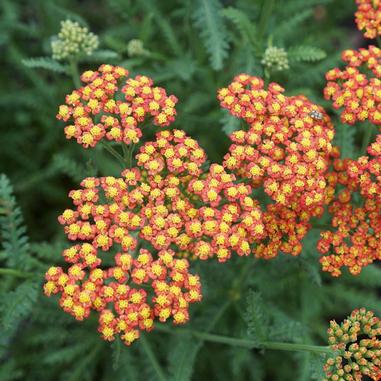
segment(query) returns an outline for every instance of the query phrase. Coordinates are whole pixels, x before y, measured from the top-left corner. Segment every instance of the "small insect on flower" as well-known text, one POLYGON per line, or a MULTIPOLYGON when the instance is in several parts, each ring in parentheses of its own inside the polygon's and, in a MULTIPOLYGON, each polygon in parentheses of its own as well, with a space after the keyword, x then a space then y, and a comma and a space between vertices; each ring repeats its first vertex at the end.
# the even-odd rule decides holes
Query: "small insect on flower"
POLYGON ((322 120, 323 118, 323 114, 316 110, 314 110, 309 113, 309 114, 312 118, 318 120, 322 120))

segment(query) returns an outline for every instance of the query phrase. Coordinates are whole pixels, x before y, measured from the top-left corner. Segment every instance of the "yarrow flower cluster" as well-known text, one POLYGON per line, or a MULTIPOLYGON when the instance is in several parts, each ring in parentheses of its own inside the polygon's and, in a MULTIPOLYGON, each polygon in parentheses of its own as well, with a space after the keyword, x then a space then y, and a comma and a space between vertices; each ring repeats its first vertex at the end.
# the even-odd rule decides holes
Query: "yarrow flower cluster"
POLYGON ((74 22, 70 20, 61 21, 61 29, 57 37, 52 40, 51 44, 53 60, 77 59, 83 56, 89 56, 98 48, 99 42, 98 38, 95 34, 91 32, 85 27, 81 27, 78 22, 74 22))
POLYGON ((341 115, 342 122, 351 125, 359 121, 363 121, 368 120, 377 125, 381 126, 381 49, 374 46, 369 46, 368 49, 350 50, 345 50, 342 54, 342 60, 348 64, 343 70, 335 68, 326 73, 327 84, 324 90, 324 95, 326 99, 332 99, 334 108, 339 109, 343 108, 341 115))
POLYGON ((301 96, 287 97, 283 94, 284 89, 275 83, 271 83, 266 91, 262 79, 243 74, 236 77, 229 87, 220 90, 218 96, 222 106, 230 111, 233 115, 246 121, 249 126, 248 131, 240 130, 235 132, 230 136, 233 143, 229 149, 229 153, 225 156, 224 167, 244 177, 248 177, 256 188, 262 185, 268 196, 276 202, 283 205, 290 205, 294 210, 306 209, 323 203, 326 184, 324 176, 327 171, 329 155, 332 149, 331 141, 334 135, 333 127, 328 117, 321 108, 313 104, 306 98, 301 96), (321 112, 321 118, 314 118, 310 113, 315 110, 321 112))
POLYGON ((253 188, 262 187, 274 204, 268 205, 264 214, 264 222, 267 235, 267 242, 262 242, 255 250, 257 256, 267 258, 275 257, 279 250, 296 255, 300 253, 302 248, 300 242, 307 232, 309 227, 308 221, 313 216, 320 216, 323 211, 323 206, 326 202, 327 185, 325 177, 332 148, 331 142, 334 136, 333 127, 325 111, 313 104, 307 98, 300 96, 288 97, 283 94, 284 89, 276 83, 271 83, 266 90, 262 79, 241 73, 227 88, 220 89, 217 96, 222 106, 229 110, 231 114, 246 121, 249 127, 247 131, 243 130, 235 131, 230 137, 233 143, 224 159, 224 167, 235 174, 244 183, 250 183, 253 188))
POLYGON ((265 51, 261 62, 264 66, 270 70, 277 71, 281 71, 288 70, 289 68, 288 55, 285 49, 271 46, 269 46, 265 51))
POLYGON ((147 143, 137 156, 138 162, 144 169, 126 169, 121 177, 87 178, 81 183, 82 189, 71 191, 70 195, 76 208, 65 210, 58 220, 65 226, 65 232, 71 241, 80 241, 63 252, 64 261, 72 264, 66 273, 62 268, 53 267, 47 271, 45 289, 47 295, 61 293, 60 304, 64 310, 81 320, 89 316, 91 308, 99 312, 99 329, 105 340, 112 340, 117 333, 121 333, 121 337, 128 345, 139 336, 139 330, 152 330, 155 318, 163 322, 172 317, 175 324, 184 324, 188 319, 188 305, 201 300, 201 287, 199 277, 188 272, 189 264, 188 259, 175 257, 177 253, 169 247, 172 242, 182 244, 178 234, 180 228, 192 215, 192 209, 187 208, 186 198, 180 197, 180 185, 199 174, 199 165, 205 159, 204 154, 193 139, 187 138, 182 131, 159 133, 155 144, 147 143), (138 237, 149 242, 153 246, 153 250, 139 249, 138 237))
POLYGON ((333 164, 335 168, 329 177, 332 188, 339 184, 341 188, 329 208, 332 218, 332 230, 321 231, 321 238, 318 243, 317 249, 323 255, 320 261, 324 271, 328 271, 334 276, 341 276, 341 268, 346 266, 353 275, 359 274, 364 267, 381 258, 381 248, 380 244, 381 236, 381 198, 380 194, 381 180, 381 136, 379 135, 376 142, 368 148, 368 152, 373 158, 362 156, 358 160, 344 159, 346 160, 336 159, 333 164), (357 192, 361 193, 363 204, 356 207, 353 203, 357 192))
POLYGON ((381 0, 356 0, 357 7, 357 11, 355 13, 355 21, 360 32, 365 30, 364 36, 368 38, 373 39, 380 35, 381 35, 381 0))
POLYGON ((134 78, 126 78, 129 72, 122 67, 107 65, 101 65, 97 71, 87 71, 82 74, 81 79, 86 85, 66 96, 66 103, 60 106, 57 118, 67 122, 71 120, 72 124, 65 126, 65 134, 68 139, 74 138, 85 148, 94 147, 101 139, 105 138, 110 141, 123 142, 127 144, 138 143, 142 133, 140 126, 148 117, 153 117, 153 124, 162 127, 167 126, 174 121, 176 113, 175 106, 178 99, 172 95, 168 96, 163 88, 154 86, 152 79, 148 77, 139 75, 134 78))
POLYGON ((346 380, 351 381, 362 380, 364 375, 375 381, 378 381, 381 377, 381 321, 374 313, 363 308, 359 310, 354 310, 350 316, 340 324, 335 321, 331 321, 328 331, 329 339, 329 344, 334 354, 327 361, 324 368, 326 375, 325 381, 333 381, 346 380))

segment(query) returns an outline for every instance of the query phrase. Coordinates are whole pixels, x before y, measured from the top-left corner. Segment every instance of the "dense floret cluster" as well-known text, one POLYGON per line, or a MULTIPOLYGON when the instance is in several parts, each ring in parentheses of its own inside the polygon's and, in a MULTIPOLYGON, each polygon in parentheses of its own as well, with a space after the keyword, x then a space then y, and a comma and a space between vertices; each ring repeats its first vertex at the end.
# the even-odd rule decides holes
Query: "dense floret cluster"
POLYGON ((332 229, 321 232, 321 238, 318 243, 317 249, 323 256, 320 260, 324 271, 328 271, 334 276, 341 276, 341 268, 346 266, 353 275, 359 274, 363 267, 381 258, 381 248, 380 244, 381 236, 381 206, 380 197, 381 153, 380 134, 375 142, 367 149, 370 157, 362 156, 358 160, 344 159, 346 160, 336 159, 333 164, 333 171, 329 177, 332 187, 337 186, 339 189, 333 201, 329 207, 329 211, 332 216, 332 229), (361 195, 360 202, 357 196, 361 195))
POLYGON ((98 47, 99 43, 98 36, 88 30, 88 28, 80 26, 79 23, 69 20, 61 21, 61 29, 58 35, 51 41, 52 57, 56 60, 68 60, 81 58, 81 56, 90 56, 98 47))
POLYGON ((173 122, 176 114, 175 107, 177 99, 174 95, 168 96, 163 88, 154 86, 152 79, 148 77, 139 75, 134 78, 126 78, 129 72, 122 67, 107 65, 101 65, 97 71, 85 71, 81 77, 84 86, 67 95, 65 104, 60 106, 57 118, 72 123, 65 127, 65 134, 68 139, 75 138, 84 148, 93 147, 104 138, 110 141, 122 142, 128 145, 138 143, 142 135, 141 125, 149 116, 155 125, 162 127, 167 126, 173 122))
POLYGON ((364 375, 375 381, 378 381, 381 377, 381 323, 380 319, 374 316, 373 312, 362 309, 358 310, 354 310, 350 316, 340 324, 335 321, 331 321, 328 331, 328 341, 334 355, 328 359, 324 368, 326 375, 325 381, 333 381, 346 380, 351 381, 362 380, 364 375))
POLYGON ((381 34, 381 0, 356 0, 357 8, 355 15, 355 19, 357 26, 359 30, 364 31, 364 36, 367 38, 373 39, 381 34))
POLYGON ((326 73, 327 84, 324 90, 324 95, 326 99, 332 99, 333 105, 336 109, 343 109, 341 116, 342 122, 350 125, 367 120, 377 125, 381 125, 381 58, 381 49, 371 45, 368 49, 350 50, 345 50, 342 54, 342 60, 346 63, 346 67, 342 70, 335 68, 326 73))

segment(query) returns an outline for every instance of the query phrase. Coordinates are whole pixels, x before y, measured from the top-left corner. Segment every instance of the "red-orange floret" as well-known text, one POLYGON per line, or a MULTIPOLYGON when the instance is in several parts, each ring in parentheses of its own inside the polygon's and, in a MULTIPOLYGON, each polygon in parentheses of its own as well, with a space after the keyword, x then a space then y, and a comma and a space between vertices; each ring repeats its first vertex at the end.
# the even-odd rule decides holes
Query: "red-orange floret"
POLYGON ((174 120, 176 115, 175 105, 178 99, 172 95, 168 96, 163 88, 154 86, 153 80, 145 76, 139 75, 134 78, 126 78, 129 72, 122 67, 103 64, 97 71, 87 71, 82 74, 81 79, 84 84, 81 88, 75 90, 70 94, 66 96, 65 104, 59 107, 57 118, 70 123, 65 128, 65 134, 68 139, 75 138, 84 148, 93 147, 103 138, 113 141, 122 142, 126 144, 138 143, 142 135, 140 126, 149 116, 154 124, 161 127, 169 126, 174 120))
POLYGON ((367 49, 361 48, 358 50, 345 50, 342 54, 342 60, 348 65, 342 70, 335 68, 326 73, 327 84, 324 90, 324 98, 333 100, 333 107, 337 109, 344 109, 341 113, 341 118, 342 122, 350 125, 367 120, 379 126, 381 125, 381 83, 380 79, 381 75, 381 50, 377 47, 370 45, 367 49))
POLYGON ((364 32, 364 36, 367 38, 373 39, 381 34, 381 0, 356 0, 357 7, 357 11, 355 13, 355 21, 359 30, 364 32))

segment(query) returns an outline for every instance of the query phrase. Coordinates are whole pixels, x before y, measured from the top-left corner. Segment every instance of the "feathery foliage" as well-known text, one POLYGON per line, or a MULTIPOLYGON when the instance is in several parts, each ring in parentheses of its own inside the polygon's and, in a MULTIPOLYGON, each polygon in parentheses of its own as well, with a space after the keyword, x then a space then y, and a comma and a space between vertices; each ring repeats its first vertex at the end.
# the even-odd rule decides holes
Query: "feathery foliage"
MULTIPOLYGON (((216 92, 240 72, 258 76, 267 75, 261 62, 266 48, 272 46, 284 49, 289 61, 289 70, 271 72, 266 80, 277 82, 286 88, 286 95, 303 94, 327 109, 334 122, 336 134, 334 143, 340 146, 344 157, 357 158, 361 153, 363 129, 357 126, 346 126, 338 121, 338 115, 322 97, 326 71, 340 64, 340 51, 356 44, 364 44, 353 24, 354 2, 343 0, 239 0, 229 1, 213 0, 157 1, 107 0, 100 2, 66 0, 33 2, 1 0, 0 43, 4 64, 1 73, 0 105, 4 110, 1 121, 0 172, 0 195, 0 381, 84 381, 165 380, 176 381, 207 380, 300 381, 321 380, 324 355, 315 353, 278 351, 263 348, 262 343, 269 341, 327 346, 326 329, 330 319, 342 320, 354 308, 365 306, 380 314, 381 270, 378 263, 368 267, 356 278, 345 273, 338 281, 321 272, 316 244, 321 228, 314 228, 305 239, 303 252, 298 258, 282 255, 270 261, 235 258, 223 265, 212 262, 191 264, 203 278, 203 302, 191 308, 191 318, 186 327, 164 325, 145 336, 142 342, 127 348, 119 341, 104 343, 96 332, 97 322, 95 314, 81 324, 57 308, 57 299, 44 298, 41 287, 44 273, 50 265, 62 265, 61 251, 67 246, 60 226, 55 222, 59 214, 71 205, 67 197, 68 189, 77 189, 80 181, 87 176, 119 175, 120 168, 101 147, 84 151, 72 141, 65 141, 61 122, 55 120, 58 107, 74 87, 70 63, 51 59, 51 37, 59 34, 60 22, 66 19, 77 21, 99 36, 100 48, 78 62, 78 72, 97 68, 100 63, 119 64, 129 69, 132 75, 145 74, 179 98, 175 126, 198 140, 206 152, 211 163, 221 163, 229 145, 228 135, 244 127, 239 121, 217 107, 216 92), (140 40, 145 54, 132 55, 128 45, 131 40, 140 40), (214 336, 244 340, 245 346, 213 341, 214 336), (263 9, 273 4, 268 15, 263 9)), ((147 125, 147 140, 158 130, 147 125)), ((322 224, 330 220, 325 214, 322 224)))

